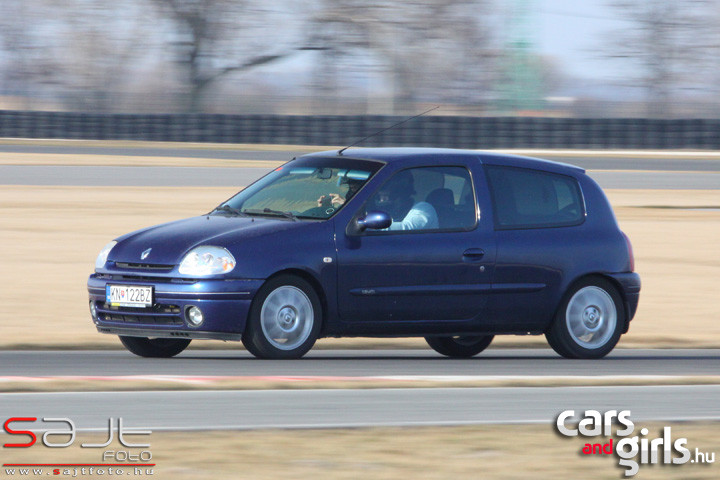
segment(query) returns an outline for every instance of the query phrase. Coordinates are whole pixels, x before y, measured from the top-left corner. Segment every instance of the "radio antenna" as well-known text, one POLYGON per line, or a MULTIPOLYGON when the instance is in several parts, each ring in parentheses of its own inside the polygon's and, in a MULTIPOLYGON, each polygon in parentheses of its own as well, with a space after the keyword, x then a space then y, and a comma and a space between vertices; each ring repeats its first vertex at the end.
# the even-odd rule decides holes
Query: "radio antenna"
POLYGON ((386 128, 376 132, 359 140, 354 143, 343 148, 338 151, 338 155, 342 155, 345 150, 358 144, 366 140, 398 126, 409 121, 424 115, 439 108, 439 106, 436 106, 421 113, 405 119, 386 128))

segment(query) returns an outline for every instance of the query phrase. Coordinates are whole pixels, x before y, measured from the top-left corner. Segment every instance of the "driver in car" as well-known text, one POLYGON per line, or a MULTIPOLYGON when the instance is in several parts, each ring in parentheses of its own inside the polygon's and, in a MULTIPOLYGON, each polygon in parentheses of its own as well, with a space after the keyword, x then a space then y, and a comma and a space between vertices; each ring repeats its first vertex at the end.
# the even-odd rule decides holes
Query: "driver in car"
POLYGON ((392 217, 393 222, 387 230, 412 230, 435 229, 439 228, 437 212, 431 204, 423 201, 414 203, 412 196, 416 193, 414 189, 414 179, 411 172, 403 171, 397 174, 381 187, 369 204, 374 205, 373 209, 386 212, 392 217))
POLYGON ((348 184, 348 189, 344 197, 338 193, 330 193, 327 195, 322 195, 317 201, 318 207, 331 207, 337 208, 344 204, 347 201, 351 199, 364 184, 364 180, 359 180, 348 178, 344 181, 348 184))

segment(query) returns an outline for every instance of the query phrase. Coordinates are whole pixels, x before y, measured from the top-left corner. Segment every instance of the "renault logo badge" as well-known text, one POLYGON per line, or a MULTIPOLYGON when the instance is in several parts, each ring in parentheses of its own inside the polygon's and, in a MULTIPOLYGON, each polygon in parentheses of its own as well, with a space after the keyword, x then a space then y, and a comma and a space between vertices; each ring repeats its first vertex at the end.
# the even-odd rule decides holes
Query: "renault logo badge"
POLYGON ((149 255, 151 252, 152 248, 148 248, 148 249, 142 252, 140 258, 141 260, 145 260, 149 255))

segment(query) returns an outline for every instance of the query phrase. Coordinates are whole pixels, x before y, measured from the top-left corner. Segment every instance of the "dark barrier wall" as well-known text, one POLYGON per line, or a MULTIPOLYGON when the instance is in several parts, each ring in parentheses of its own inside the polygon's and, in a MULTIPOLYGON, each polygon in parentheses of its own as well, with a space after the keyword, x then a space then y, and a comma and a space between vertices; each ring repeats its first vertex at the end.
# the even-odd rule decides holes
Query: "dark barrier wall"
MULTIPOLYGON (((0 111, 0 137, 199 142, 319 145, 347 145, 400 121, 403 117, 379 116, 297 116, 263 115, 165 114, 149 115, 99 114, 47 112, 0 111)), ((720 149, 720 120, 683 119, 677 120, 643 119, 588 119, 512 117, 471 117, 425 116, 413 120, 362 142, 362 146, 424 146, 485 149, 500 148, 587 148, 610 149, 720 149)))

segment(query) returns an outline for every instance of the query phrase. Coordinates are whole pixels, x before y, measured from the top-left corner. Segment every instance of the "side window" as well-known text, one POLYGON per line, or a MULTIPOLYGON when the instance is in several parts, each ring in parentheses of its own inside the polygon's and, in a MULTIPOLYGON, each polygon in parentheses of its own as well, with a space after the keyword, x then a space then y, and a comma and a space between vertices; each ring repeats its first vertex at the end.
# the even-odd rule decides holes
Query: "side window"
POLYGON ((388 213, 394 221, 388 230, 469 230, 474 228, 477 222, 476 203, 470 175, 465 167, 418 167, 397 172, 375 192, 366 205, 366 211, 376 210, 388 213))
POLYGON ((491 189, 497 228, 530 228, 568 226, 582 223, 584 216, 582 196, 576 180, 568 176, 520 168, 490 166, 486 168, 491 189))

